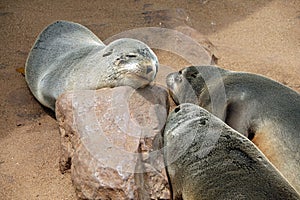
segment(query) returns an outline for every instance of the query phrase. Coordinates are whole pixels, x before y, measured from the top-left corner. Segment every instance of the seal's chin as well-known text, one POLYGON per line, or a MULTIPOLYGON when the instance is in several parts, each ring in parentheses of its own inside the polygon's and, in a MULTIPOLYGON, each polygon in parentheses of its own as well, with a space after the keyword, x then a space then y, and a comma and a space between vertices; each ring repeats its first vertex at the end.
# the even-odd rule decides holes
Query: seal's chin
POLYGON ((175 94, 171 89, 168 89, 170 95, 176 105, 179 105, 180 104, 178 99, 175 94))
POLYGON ((175 79, 176 73, 172 73, 170 74, 166 77, 166 84, 170 95, 176 105, 179 105, 180 104, 178 99, 176 95, 176 83, 174 77, 175 79))
POLYGON ((135 89, 142 88, 143 88, 150 84, 152 82, 147 77, 141 76, 135 73, 127 73, 126 76, 125 76, 120 80, 119 85, 120 86, 129 86, 135 89))

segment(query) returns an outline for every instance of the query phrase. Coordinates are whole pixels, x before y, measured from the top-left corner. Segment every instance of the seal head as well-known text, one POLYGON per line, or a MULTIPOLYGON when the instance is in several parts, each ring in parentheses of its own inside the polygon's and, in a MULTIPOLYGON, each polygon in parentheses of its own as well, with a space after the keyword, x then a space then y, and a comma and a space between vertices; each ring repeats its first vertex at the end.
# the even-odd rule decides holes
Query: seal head
POLYGON ((231 128, 222 121, 204 109, 194 104, 184 103, 174 109, 169 115, 163 136, 164 150, 164 159, 170 184, 172 189, 173 199, 299 199, 299 195, 289 183, 254 144, 244 136, 231 128))
POLYGON ((115 86, 119 86, 126 85, 136 88, 144 87, 154 80, 158 71, 158 60, 155 54, 147 45, 140 41, 133 39, 127 38, 123 38, 114 41, 107 46, 103 55, 103 57, 106 57, 112 60, 115 73, 110 77, 114 77, 116 81, 115 86))
MULTIPOLYGON (((167 86, 174 101, 178 105, 182 103, 187 103, 200 104, 201 102, 199 101, 200 95, 208 91, 208 83, 222 78, 226 71, 220 68, 213 66, 189 66, 191 67, 184 68, 177 72, 170 73, 166 79, 167 86)), ((202 98, 202 101, 208 100, 202 98)), ((204 97, 207 98, 209 97, 204 97)))

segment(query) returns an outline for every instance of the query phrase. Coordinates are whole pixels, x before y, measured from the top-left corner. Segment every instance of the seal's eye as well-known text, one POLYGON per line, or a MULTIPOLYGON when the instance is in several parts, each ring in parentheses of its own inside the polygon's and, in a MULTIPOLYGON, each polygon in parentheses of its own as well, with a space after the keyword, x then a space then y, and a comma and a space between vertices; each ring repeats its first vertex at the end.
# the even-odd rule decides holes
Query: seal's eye
POLYGON ((129 58, 134 58, 138 56, 135 54, 127 54, 126 57, 129 58))
POLYGON ((146 74, 148 74, 152 72, 153 70, 152 66, 147 66, 146 74))
POLYGON ((195 74, 191 74, 192 79, 193 78, 196 78, 198 76, 195 74))
POLYGON ((105 57, 111 55, 113 53, 113 49, 110 49, 109 51, 104 54, 103 53, 103 57, 105 57))
POLYGON ((181 70, 177 73, 182 74, 182 70, 181 70))

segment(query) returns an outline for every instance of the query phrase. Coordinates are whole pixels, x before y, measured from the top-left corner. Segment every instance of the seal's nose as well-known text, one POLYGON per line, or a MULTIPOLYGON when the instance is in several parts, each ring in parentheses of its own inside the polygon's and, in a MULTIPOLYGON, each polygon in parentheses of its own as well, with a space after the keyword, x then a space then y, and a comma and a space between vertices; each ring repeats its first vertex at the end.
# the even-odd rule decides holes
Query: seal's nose
POLYGON ((153 67, 151 66, 147 66, 146 73, 147 74, 151 73, 153 71, 153 67))
POLYGON ((175 108, 174 111, 176 113, 180 111, 180 106, 179 106, 175 108))

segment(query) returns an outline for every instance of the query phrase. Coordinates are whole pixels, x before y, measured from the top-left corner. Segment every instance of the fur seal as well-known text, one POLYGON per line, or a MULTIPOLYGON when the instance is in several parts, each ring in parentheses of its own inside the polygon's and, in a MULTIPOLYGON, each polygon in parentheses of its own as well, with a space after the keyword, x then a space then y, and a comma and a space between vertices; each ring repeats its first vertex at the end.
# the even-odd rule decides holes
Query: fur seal
POLYGON ((248 137, 266 156, 295 188, 300 193, 300 113, 300 95, 295 91, 277 82, 263 76, 255 74, 239 72, 235 72, 219 68, 215 66, 192 66, 175 73, 169 74, 167 78, 167 84, 173 98, 177 104, 186 103, 193 103, 199 105, 218 117, 235 130, 248 137))
POLYGON ((125 85, 135 88, 143 87, 149 84, 155 77, 158 70, 158 60, 155 54, 146 44, 134 39, 124 38, 116 40, 106 45, 89 30, 85 27, 76 23, 64 21, 58 21, 45 28, 38 37, 29 54, 25 67, 25 77, 28 85, 32 93, 41 104, 54 110, 56 98, 66 90, 97 89, 105 87, 113 87, 125 85))
POLYGON ((163 136, 164 150, 164 158, 168 176, 172 189, 173 199, 274 199, 299 199, 300 197, 296 191, 280 173, 268 160, 263 154, 250 140, 227 125, 222 121, 204 109, 194 104, 184 103, 174 109, 170 114, 168 118, 163 136))

